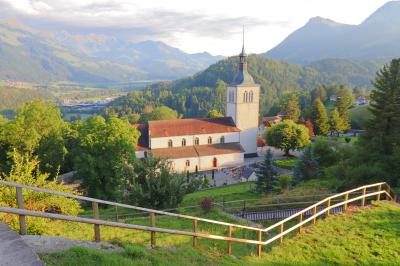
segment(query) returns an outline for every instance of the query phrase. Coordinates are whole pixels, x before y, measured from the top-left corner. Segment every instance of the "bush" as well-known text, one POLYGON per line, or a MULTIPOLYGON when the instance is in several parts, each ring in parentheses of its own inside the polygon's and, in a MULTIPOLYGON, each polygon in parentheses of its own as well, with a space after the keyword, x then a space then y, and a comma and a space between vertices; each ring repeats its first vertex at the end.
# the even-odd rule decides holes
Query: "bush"
POLYGON ((294 170, 294 179, 295 183, 312 179, 319 177, 320 173, 320 169, 317 161, 313 155, 311 147, 307 147, 304 152, 303 154, 300 158, 294 170))
POLYGON ((190 179, 189 177, 189 182, 187 183, 186 190, 186 194, 192 193, 198 191, 202 187, 203 183, 204 182, 200 179, 195 177, 191 177, 190 179))
POLYGON ((289 175, 280 175, 282 176, 278 176, 277 180, 276 184, 277 182, 276 190, 280 191, 278 192, 288 191, 290 188, 291 182, 292 184, 293 177, 289 175))
POLYGON ((213 206, 213 202, 211 198, 202 198, 204 199, 200 200, 199 204, 202 210, 207 213, 211 211, 213 206))
POLYGON ((346 143, 350 143, 351 142, 351 138, 349 137, 345 137, 345 141, 346 143))
POLYGON ((314 142, 312 145, 312 153, 318 162, 321 167, 327 167, 333 165, 338 162, 337 146, 337 142, 327 140, 327 139, 322 137, 318 137, 314 142))
MULTIPOLYGON (((49 180, 49 174, 41 173, 38 168, 39 162, 36 157, 32 158, 27 155, 21 155, 14 151, 13 157, 14 163, 9 174, 0 178, 6 181, 58 191, 70 194, 77 194, 73 189, 63 184, 57 183, 57 179, 49 180)), ((82 211, 80 205, 77 200, 60 196, 24 189, 23 196, 26 209, 34 211, 49 211, 67 215, 76 216, 82 211)), ((27 230, 28 234, 42 234, 49 231, 53 225, 53 220, 35 217, 27 217, 27 230)), ((15 188, 0 185, 0 206, 17 208, 16 195, 15 188)), ((18 230, 19 226, 18 218, 16 215, 0 214, 0 220, 11 226, 14 230, 18 230)))

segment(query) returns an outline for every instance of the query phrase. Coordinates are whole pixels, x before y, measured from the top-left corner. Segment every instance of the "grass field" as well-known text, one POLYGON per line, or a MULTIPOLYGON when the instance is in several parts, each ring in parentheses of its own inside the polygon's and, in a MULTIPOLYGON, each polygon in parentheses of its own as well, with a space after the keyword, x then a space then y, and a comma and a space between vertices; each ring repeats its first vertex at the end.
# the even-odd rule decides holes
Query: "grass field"
POLYGON ((297 162, 298 162, 298 159, 286 159, 282 160, 274 160, 273 163, 278 167, 286 169, 291 170, 295 167, 297 162))
POLYGON ((400 265, 400 241, 398 241, 400 234, 400 207, 387 202, 380 202, 371 207, 360 210, 353 210, 345 214, 338 214, 330 217, 325 220, 319 220, 315 226, 306 228, 306 233, 285 240, 282 246, 275 246, 260 258, 250 253, 240 256, 243 245, 233 247, 234 257, 224 255, 224 251, 213 245, 200 244, 199 248, 193 248, 188 245, 176 245, 176 250, 150 250, 140 245, 124 244, 123 252, 115 252, 107 253, 76 247, 64 252, 41 256, 47 265, 94 265, 98 266, 109 265, 288 265, 400 265))

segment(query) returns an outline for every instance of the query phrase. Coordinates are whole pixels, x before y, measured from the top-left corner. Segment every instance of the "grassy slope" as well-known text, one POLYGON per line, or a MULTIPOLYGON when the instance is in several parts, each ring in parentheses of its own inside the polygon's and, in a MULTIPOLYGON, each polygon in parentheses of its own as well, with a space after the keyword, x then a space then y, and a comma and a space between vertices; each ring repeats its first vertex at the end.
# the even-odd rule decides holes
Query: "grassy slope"
MULTIPOLYGON (((319 222, 306 233, 285 241, 283 245, 275 247, 260 259, 253 255, 241 256, 236 259, 225 255, 213 246, 202 246, 198 249, 194 249, 188 246, 184 247, 178 247, 176 251, 148 250, 138 245, 126 245, 123 252, 104 253, 82 248, 74 248, 64 252, 48 255, 42 257, 48 265, 151 265, 357 265, 400 265, 400 243, 398 239, 400 235, 400 208, 389 203, 380 202, 373 207, 349 214, 339 214, 319 222)), ((236 256, 239 248, 234 246, 233 252, 236 256)))

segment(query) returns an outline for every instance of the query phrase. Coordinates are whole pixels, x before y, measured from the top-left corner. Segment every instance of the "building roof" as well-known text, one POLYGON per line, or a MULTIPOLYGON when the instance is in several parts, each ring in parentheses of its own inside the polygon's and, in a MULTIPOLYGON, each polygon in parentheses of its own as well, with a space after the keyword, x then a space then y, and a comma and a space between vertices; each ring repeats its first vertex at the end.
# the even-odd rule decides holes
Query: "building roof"
POLYGON ((155 157, 159 157, 172 159, 185 158, 192 158, 202 156, 209 156, 225 154, 239 153, 243 153, 245 152, 243 148, 240 143, 226 143, 222 144, 204 145, 193 146, 177 147, 156 149, 152 149, 152 155, 155 157))
POLYGON ((138 145, 137 143, 136 151, 144 151, 149 150, 149 140, 148 129, 148 125, 146 124, 133 124, 132 126, 136 127, 141 134, 141 135, 138 140, 138 145))
POLYGON ((195 135, 206 134, 221 133, 236 132, 240 132, 240 129, 237 128, 231 117, 223 117, 219 118, 205 118, 183 119, 166 120, 148 121, 149 128, 148 133, 150 137, 167 137, 178 136, 195 135))

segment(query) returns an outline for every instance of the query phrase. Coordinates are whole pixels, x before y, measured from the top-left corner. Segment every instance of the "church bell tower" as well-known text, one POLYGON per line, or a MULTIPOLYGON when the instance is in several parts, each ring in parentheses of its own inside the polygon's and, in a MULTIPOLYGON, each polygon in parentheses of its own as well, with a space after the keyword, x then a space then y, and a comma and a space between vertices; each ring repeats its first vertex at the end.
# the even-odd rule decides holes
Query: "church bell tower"
POLYGON ((248 73, 247 66, 247 60, 248 58, 244 46, 244 32, 243 34, 243 44, 241 53, 239 55, 239 70, 234 78, 233 82, 227 87, 227 99, 226 116, 231 116, 237 127, 241 130, 240 135, 240 142, 245 151, 245 157, 250 157, 257 156, 257 140, 258 134, 259 112, 259 102, 260 86, 254 82, 252 76, 248 73))

